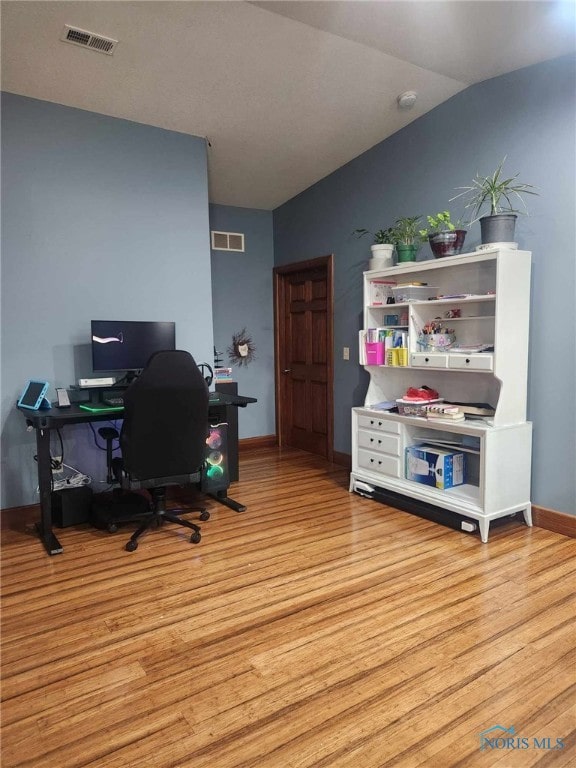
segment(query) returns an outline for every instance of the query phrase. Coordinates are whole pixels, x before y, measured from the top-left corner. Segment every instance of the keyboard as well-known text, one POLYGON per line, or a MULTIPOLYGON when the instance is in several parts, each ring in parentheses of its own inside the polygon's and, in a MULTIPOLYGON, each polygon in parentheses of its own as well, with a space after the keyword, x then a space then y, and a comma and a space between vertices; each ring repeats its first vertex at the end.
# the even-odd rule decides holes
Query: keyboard
POLYGON ((124 404, 124 400, 122 396, 115 396, 113 397, 103 398, 103 403, 110 406, 117 407, 122 407, 124 404))

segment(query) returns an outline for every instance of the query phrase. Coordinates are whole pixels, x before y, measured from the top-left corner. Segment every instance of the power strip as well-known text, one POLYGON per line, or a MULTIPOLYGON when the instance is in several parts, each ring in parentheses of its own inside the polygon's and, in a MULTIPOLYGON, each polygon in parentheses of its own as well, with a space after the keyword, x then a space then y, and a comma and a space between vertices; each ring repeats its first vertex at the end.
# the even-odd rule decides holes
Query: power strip
POLYGON ((63 490, 80 487, 80 486, 91 485, 91 477, 78 473, 67 478, 60 480, 55 480, 53 483, 53 491, 63 490))

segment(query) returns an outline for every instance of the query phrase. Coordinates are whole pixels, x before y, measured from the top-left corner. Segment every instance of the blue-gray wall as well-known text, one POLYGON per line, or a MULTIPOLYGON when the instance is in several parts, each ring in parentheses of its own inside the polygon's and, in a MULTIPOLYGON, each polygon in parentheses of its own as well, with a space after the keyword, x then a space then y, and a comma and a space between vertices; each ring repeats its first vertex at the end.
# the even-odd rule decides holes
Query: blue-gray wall
MULTIPOLYGON (((246 254, 213 253, 211 280, 205 146, 200 139, 4 93, 2 108, 2 507, 36 502, 32 439, 12 406, 29 377, 46 377, 54 386, 65 386, 90 372, 88 341, 90 318, 175 319, 178 345, 191 351, 198 360, 212 361, 213 344, 225 351, 234 332, 246 326, 257 348, 257 359, 249 368, 235 370, 241 392, 258 396, 258 405, 240 412, 241 437, 274 433, 272 296, 270 212, 212 205, 210 228, 246 233, 246 254)), ((350 237, 352 229, 387 227, 397 216, 432 213, 446 207, 455 187, 468 183, 477 171, 490 172, 505 154, 507 169, 540 188, 540 196, 528 199, 531 217, 518 220, 517 237, 520 247, 533 251, 533 285, 529 383, 529 417, 534 424, 533 503, 569 513, 576 513, 574 380, 576 351, 574 334, 575 276, 575 58, 567 56, 482 83, 464 91, 273 212, 274 263, 283 264, 335 253, 335 450, 350 453, 350 408, 363 401, 368 377, 357 364, 357 336, 362 314, 361 275, 368 257, 368 242, 350 237), (351 362, 341 360, 343 345, 353 351, 351 362)), ((92 448, 88 427, 66 429, 68 459, 81 458, 83 470, 102 479, 103 455, 92 448)), ((477 224, 470 231, 466 242, 470 251, 480 241, 477 224)), ((419 258, 430 258, 425 246, 419 258)))
POLYGON ((214 339, 217 350, 223 352, 223 366, 232 367, 234 380, 238 382, 238 392, 258 398, 258 403, 239 410, 239 437, 275 435, 273 304, 272 270, 274 265, 273 248, 272 212, 245 208, 210 205, 210 229, 219 231, 243 233, 245 237, 245 253, 212 250, 212 284, 214 339), (256 358, 246 366, 234 366, 229 360, 227 349, 231 345, 233 334, 240 332, 245 327, 256 349, 256 358))
MULTIPOLYGON (((2 97, 2 501, 2 508, 37 502, 33 435, 26 432, 24 420, 13 407, 28 378, 46 379, 52 384, 49 395, 54 400, 54 387, 64 387, 92 373, 89 344, 91 319, 169 320, 176 322, 177 346, 190 351, 198 361, 213 359, 212 305, 206 148, 203 139, 5 93, 2 97)), ((93 447, 92 434, 87 425, 65 428, 65 460, 93 476, 96 491, 105 475, 105 455, 93 447)))
MULTIPOLYGON (((435 213, 448 207, 456 214, 463 213, 457 204, 448 204, 456 187, 468 184, 476 173, 490 173, 505 155, 505 169, 539 188, 539 196, 526 198, 531 216, 519 218, 516 235, 520 248, 533 251, 532 310, 530 345, 528 417, 534 423, 532 503, 567 513, 576 514, 576 409, 574 405, 575 363, 575 240, 575 146, 575 58, 571 56, 536 65, 479 84, 462 92, 274 211, 275 264, 279 265, 335 253, 335 450, 350 453, 350 408, 363 402, 367 381, 357 362, 357 332, 361 325, 361 274, 369 254, 369 242, 350 237, 352 229, 364 227, 372 231, 389 226, 397 216, 435 213), (342 360, 343 345, 355 351, 349 363, 342 360)), ((469 230, 466 250, 472 250, 480 241, 478 224, 469 230)), ((418 258, 432 257, 425 245, 418 258)))

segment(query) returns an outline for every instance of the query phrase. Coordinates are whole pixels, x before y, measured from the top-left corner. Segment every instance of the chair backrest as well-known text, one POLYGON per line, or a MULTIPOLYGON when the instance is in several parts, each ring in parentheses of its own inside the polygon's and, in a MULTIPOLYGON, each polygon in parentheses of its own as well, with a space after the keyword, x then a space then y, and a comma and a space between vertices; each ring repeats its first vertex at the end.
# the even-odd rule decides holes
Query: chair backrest
POLYGON ((173 477, 196 473, 201 469, 206 453, 206 439, 208 432, 208 389, 203 376, 193 358, 187 351, 159 351, 150 358, 145 369, 124 393, 124 421, 121 433, 121 446, 124 469, 131 477, 141 480, 173 477))

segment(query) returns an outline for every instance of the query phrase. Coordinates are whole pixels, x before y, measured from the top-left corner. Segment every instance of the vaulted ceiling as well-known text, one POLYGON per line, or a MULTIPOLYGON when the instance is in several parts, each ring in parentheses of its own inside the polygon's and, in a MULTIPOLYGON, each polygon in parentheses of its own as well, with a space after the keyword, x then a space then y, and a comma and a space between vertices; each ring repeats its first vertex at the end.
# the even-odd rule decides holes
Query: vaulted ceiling
POLYGON ((575 4, 568 0, 529 1, 454 0, 417 2, 333 0, 308 2, 144 1, 45 2, 6 0, 2 3, 2 90, 207 138, 211 202, 271 210, 473 83, 576 50, 575 4), (65 24, 120 41, 111 56, 59 40, 65 24), (398 109, 397 95, 414 90, 418 97, 412 110, 398 109))

